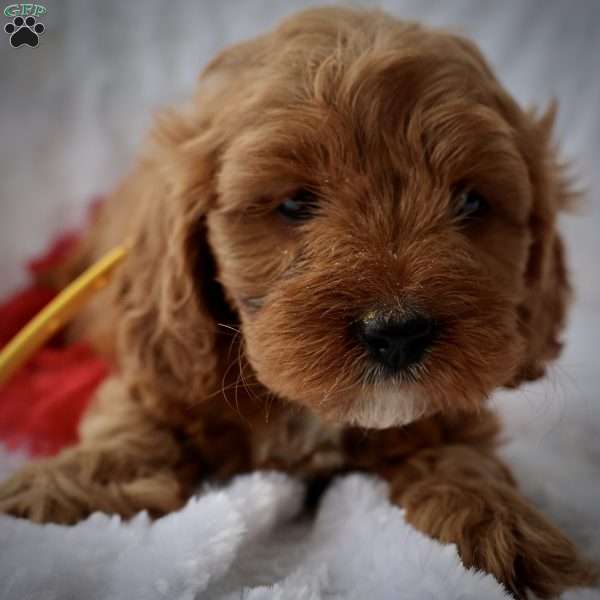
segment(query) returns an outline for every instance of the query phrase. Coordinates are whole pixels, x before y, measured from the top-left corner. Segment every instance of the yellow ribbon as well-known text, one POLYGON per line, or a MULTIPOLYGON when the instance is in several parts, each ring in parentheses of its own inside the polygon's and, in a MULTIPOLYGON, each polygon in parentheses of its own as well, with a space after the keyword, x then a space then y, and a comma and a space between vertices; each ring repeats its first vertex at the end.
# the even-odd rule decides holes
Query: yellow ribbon
POLYGON ((127 245, 121 245, 111 250, 89 268, 64 289, 29 322, 0 352, 0 385, 1 387, 42 345, 68 322, 91 297, 108 284, 112 272, 123 260, 127 254, 128 249, 127 245))

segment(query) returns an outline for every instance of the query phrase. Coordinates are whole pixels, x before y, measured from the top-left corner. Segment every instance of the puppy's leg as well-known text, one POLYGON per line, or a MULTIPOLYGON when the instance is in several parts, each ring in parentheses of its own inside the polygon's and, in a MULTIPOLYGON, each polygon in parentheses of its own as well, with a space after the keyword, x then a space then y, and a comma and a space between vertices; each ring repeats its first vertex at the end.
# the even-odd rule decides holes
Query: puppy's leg
POLYGON ((525 597, 527 587, 541 598, 553 597, 568 587, 590 585, 596 578, 595 569, 579 557, 573 544, 518 493, 507 469, 494 456, 467 446, 450 446, 425 450, 403 464, 386 470, 384 474, 391 484, 392 499, 405 509, 407 520, 417 528, 442 542, 455 544, 465 565, 491 573, 518 597, 525 597))
POLYGON ((115 378, 104 383, 80 428, 81 440, 77 446, 66 449, 55 457, 31 463, 0 485, 0 511, 39 522, 75 523, 95 511, 114 513, 127 517, 145 509, 155 516, 178 508, 185 499, 185 482, 190 478, 179 469, 182 459, 183 450, 172 430, 145 414, 140 406, 129 396, 123 383, 115 378))

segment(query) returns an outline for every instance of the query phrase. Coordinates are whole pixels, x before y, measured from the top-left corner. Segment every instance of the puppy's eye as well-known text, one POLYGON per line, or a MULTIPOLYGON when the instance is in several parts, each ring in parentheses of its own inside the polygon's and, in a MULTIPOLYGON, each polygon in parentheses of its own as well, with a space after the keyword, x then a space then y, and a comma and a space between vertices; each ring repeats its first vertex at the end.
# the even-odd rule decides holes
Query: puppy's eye
POLYGON ((489 206, 486 200, 480 193, 473 189, 466 189, 459 192, 456 197, 456 204, 455 206, 457 215, 462 218, 475 219, 482 217, 488 210, 489 206))
POLYGON ((281 202, 277 208, 278 212, 289 221, 302 221, 310 219, 315 214, 317 207, 317 201, 314 195, 309 190, 301 189, 292 195, 288 196, 281 202))

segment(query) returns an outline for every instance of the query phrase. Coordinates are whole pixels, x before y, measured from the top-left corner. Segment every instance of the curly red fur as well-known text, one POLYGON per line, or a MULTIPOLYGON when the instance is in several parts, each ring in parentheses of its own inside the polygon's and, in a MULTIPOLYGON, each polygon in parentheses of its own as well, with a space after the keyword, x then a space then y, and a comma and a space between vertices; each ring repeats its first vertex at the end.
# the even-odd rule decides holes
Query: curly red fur
POLYGON ((267 35, 225 50, 203 71, 196 96, 185 108, 162 114, 134 169, 106 203, 96 225, 68 266, 69 277, 114 245, 128 238, 134 249, 110 288, 72 328, 89 337, 114 359, 118 374, 104 386, 81 428, 81 443, 53 459, 30 466, 0 487, 0 510, 40 521, 74 522, 96 509, 131 515, 145 507, 157 515, 179 507, 199 477, 225 478, 250 469, 277 468, 311 479, 356 469, 378 474, 390 482, 391 498, 406 508, 409 522, 442 541, 456 543, 465 563, 490 571, 518 596, 528 588, 545 597, 592 580, 592 568, 578 557, 572 544, 518 495, 509 472, 494 455, 498 425, 484 403, 495 389, 542 376, 546 363, 556 357, 570 289, 555 218, 571 196, 550 141, 553 109, 541 118, 522 110, 505 92, 475 46, 460 36, 399 21, 380 12, 330 8, 296 14, 267 35), (417 310, 434 316, 443 327, 422 360, 407 374, 384 380, 348 327, 373 310, 406 316, 417 310), (280 201, 300 188, 310 190, 320 205, 318 217, 299 225, 287 224, 276 211, 280 201), (490 203, 490 213, 478 223, 461 223, 453 207, 458 189, 474 186, 490 203))

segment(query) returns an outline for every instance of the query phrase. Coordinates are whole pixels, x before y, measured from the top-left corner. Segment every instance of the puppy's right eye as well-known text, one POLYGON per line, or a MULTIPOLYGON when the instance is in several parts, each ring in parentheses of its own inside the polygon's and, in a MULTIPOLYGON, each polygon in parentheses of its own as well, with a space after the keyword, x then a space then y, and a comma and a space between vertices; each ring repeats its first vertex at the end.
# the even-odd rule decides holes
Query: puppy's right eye
POLYGON ((317 201, 314 195, 309 191, 305 189, 301 189, 292 195, 288 196, 278 205, 277 210, 286 220, 293 221, 304 221, 310 219, 315 213, 317 209, 317 201))

